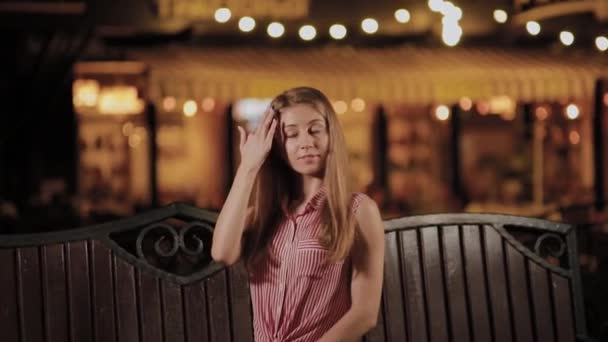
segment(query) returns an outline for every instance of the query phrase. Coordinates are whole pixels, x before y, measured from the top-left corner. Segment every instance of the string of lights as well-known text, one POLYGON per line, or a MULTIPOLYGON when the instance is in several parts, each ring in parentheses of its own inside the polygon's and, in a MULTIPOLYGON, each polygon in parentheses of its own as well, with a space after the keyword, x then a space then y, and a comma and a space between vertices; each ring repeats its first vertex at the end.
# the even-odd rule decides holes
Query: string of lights
MULTIPOLYGON (((428 6, 431 11, 442 15, 442 42, 449 47, 457 46, 461 40, 464 32, 460 24, 463 14, 462 9, 450 1, 438 0, 428 0, 428 6)), ((310 23, 306 23, 297 28, 298 36, 304 41, 309 42, 318 37, 322 29, 310 23)), ((363 33, 371 35, 381 32, 380 24, 376 18, 366 17, 361 20, 360 28, 363 33)), ((278 21, 272 21, 266 27, 266 32, 270 38, 278 39, 286 35, 287 29, 284 24, 278 21)), ((329 36, 335 40, 344 40, 348 35, 348 27, 341 23, 333 23, 327 29, 329 36)), ((256 29, 257 23, 253 17, 244 16, 238 19, 238 29, 246 34, 256 29)), ((229 23, 232 18, 232 13, 229 7, 221 7, 215 11, 214 18, 217 23, 224 24, 229 23)), ((394 11, 394 20, 401 24, 408 24, 411 20, 412 16, 409 10, 404 8, 399 8, 394 11)), ((557 37, 564 46, 572 46, 576 40, 573 32, 562 30, 557 37)), ((503 9, 498 8, 493 11, 493 18, 499 24, 508 24, 510 15, 503 9)), ((539 22, 531 20, 525 23, 526 31, 532 36, 537 36, 541 34, 542 28, 539 22)), ((598 35, 595 39, 595 47, 602 52, 608 50, 608 37, 604 35, 598 35)))

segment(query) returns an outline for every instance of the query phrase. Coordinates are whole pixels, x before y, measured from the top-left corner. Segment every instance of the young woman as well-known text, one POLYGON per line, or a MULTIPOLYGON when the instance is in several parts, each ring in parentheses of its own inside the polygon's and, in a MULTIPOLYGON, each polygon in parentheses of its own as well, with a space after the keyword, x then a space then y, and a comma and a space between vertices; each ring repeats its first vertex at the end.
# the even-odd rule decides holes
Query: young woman
POLYGON ((248 270, 253 312, 254 335, 257 342, 355 341, 375 326, 379 310, 383 277, 384 243, 383 225, 378 208, 373 200, 361 193, 351 193, 348 183, 349 172, 345 142, 336 114, 326 96, 317 89, 300 87, 285 91, 273 100, 269 110, 256 130, 248 134, 239 126, 241 162, 229 194, 218 218, 213 237, 212 256, 215 261, 230 265, 242 258, 248 270))

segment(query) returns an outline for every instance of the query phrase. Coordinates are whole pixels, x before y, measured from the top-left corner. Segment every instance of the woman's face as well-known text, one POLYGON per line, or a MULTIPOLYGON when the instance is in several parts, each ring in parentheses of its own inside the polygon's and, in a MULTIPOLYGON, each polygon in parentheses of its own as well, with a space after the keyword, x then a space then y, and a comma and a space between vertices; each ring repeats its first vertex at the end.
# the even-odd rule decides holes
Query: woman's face
POLYGON ((281 113, 280 117, 281 139, 285 155, 292 169, 303 175, 318 176, 322 176, 324 171, 328 150, 329 139, 328 130, 325 118, 312 107, 308 105, 300 104, 281 109, 281 113))

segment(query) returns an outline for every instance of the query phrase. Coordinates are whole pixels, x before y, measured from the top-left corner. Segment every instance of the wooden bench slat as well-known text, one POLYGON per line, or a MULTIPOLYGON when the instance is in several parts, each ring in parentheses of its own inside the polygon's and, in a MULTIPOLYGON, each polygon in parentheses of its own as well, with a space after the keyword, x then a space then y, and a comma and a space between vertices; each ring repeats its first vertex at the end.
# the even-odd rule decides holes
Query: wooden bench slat
POLYGON ((38 247, 17 248, 18 285, 21 290, 19 294, 21 330, 21 341, 25 342, 34 341, 43 341, 44 324, 43 323, 43 302, 41 284, 41 279, 38 247))
POLYGON ((492 341, 490 320, 488 312, 489 305, 488 302, 488 290, 486 286, 486 279, 484 276, 484 268, 482 256, 482 249, 479 226, 475 225, 466 225, 462 227, 462 236, 465 260, 466 276, 470 302, 469 301, 471 315, 473 340, 477 342, 492 341))
POLYGON ((208 326, 209 318, 208 319, 205 285, 204 281, 193 284, 184 286, 184 298, 185 324, 185 330, 188 337, 188 341, 210 341, 208 326))
POLYGON ((565 278, 552 272, 551 277, 553 288, 553 294, 556 319, 558 342, 575 341, 575 331, 572 307, 572 301, 569 283, 568 279, 565 278))
POLYGON ((174 341, 176 342, 185 341, 183 315, 183 307, 181 289, 181 285, 166 281, 161 281, 161 291, 163 295, 163 311, 164 331, 165 341, 174 341))
POLYGON ((19 341, 19 330, 20 326, 18 316, 18 299, 16 279, 16 251, 13 249, 0 249, 0 280, 0 330, 3 336, 8 341, 19 341))
POLYGON ((447 226, 443 228, 442 241, 444 253, 444 266, 446 281, 448 289, 448 297, 450 321, 453 341, 470 341, 469 320, 467 309, 467 296, 465 292, 465 286, 463 266, 459 226, 447 226))
POLYGON ((485 225, 484 228, 486 270, 488 279, 490 298, 490 302, 492 311, 494 334, 495 341, 512 341, 513 338, 511 326, 510 309, 507 291, 506 276, 506 271, 504 263, 504 257, 503 240, 493 227, 485 225))
POLYGON ((113 254, 115 291, 116 315, 117 334, 119 341, 139 341, 139 336, 137 311, 134 272, 133 266, 113 254))
POLYGON ((401 286, 400 269, 399 248, 397 238, 397 234, 393 232, 385 235, 385 252, 387 257, 385 258, 384 285, 383 291, 385 295, 383 297, 384 318, 387 331, 387 337, 396 341, 406 341, 406 321, 404 315, 404 308, 403 291, 401 286))
POLYGON ((93 322, 95 341, 109 341, 107 342, 117 341, 116 331, 116 327, 114 290, 112 256, 111 251, 99 241, 93 240, 90 244, 92 263, 91 261, 92 289, 93 315, 93 322))
POLYGON ((421 236, 423 255, 423 266, 424 272, 427 304, 431 341, 433 342, 448 341, 449 337, 447 318, 447 309, 446 300, 444 295, 442 269, 442 261, 440 249, 439 234, 437 227, 426 227, 421 229, 421 236))
POLYGON ((41 247, 41 254, 43 287, 45 302, 45 330, 47 342, 62 342, 69 341, 69 335, 68 331, 69 327, 68 314, 67 282, 66 281, 66 262, 64 250, 64 244, 55 244, 41 247))
POLYGON ((513 312, 513 320, 515 331, 515 337, 517 341, 533 341, 531 302, 527 287, 528 283, 528 279, 524 255, 513 247, 509 243, 505 244, 508 268, 509 280, 509 288, 511 295, 511 305, 513 312))
MULTIPOLYGON (((410 341, 426 341, 428 336, 427 327, 427 316, 425 302, 425 290, 423 281, 421 255, 418 239, 418 234, 416 230, 409 230, 400 232, 401 251, 403 270, 402 274, 403 278, 402 283, 405 287, 405 301, 398 304, 402 305, 405 303, 407 310, 407 318, 408 336, 410 341)), ((393 340, 391 336, 387 336, 392 342, 393 340)), ((394 301, 390 297, 389 302, 394 301)))
POLYGON ((208 315, 210 327, 210 341, 224 342, 231 341, 231 329, 229 320, 230 316, 227 297, 226 270, 225 268, 221 271, 216 273, 206 280, 206 292, 209 311, 208 315))
POLYGON ((242 263, 239 263, 228 269, 230 282, 230 288, 231 310, 233 326, 233 341, 253 342, 253 331, 250 293, 248 283, 248 274, 246 269, 242 263))
POLYGON ((70 310, 70 332, 72 342, 87 341, 92 340, 91 311, 89 275, 89 261, 87 241, 71 242, 66 244, 66 261, 68 264, 67 280, 68 286, 68 299, 70 310))
POLYGON ((534 309, 534 321, 536 325, 537 340, 551 342, 555 341, 554 326, 551 303, 550 295, 551 291, 548 277, 549 275, 547 270, 532 260, 528 260, 528 267, 530 275, 531 293, 534 309))
POLYGON ((139 303, 139 313, 141 329, 141 340, 148 342, 162 342, 163 340, 161 304, 159 279, 143 271, 137 271, 137 287, 140 300, 139 303))

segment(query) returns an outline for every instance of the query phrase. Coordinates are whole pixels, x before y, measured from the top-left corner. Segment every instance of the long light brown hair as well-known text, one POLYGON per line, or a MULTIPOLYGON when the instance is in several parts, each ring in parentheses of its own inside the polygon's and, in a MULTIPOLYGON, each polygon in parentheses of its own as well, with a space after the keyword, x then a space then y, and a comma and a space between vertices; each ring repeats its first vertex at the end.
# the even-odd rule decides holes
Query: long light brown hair
MULTIPOLYGON (((278 120, 282 109, 299 104, 309 105, 325 118, 329 139, 329 143, 324 172, 327 200, 322 210, 322 225, 319 239, 321 244, 331 251, 329 261, 337 261, 346 258, 350 252, 355 239, 355 224, 350 209, 352 193, 349 180, 348 159, 344 136, 335 112, 330 102, 322 92, 310 87, 297 87, 283 92, 271 101, 271 108, 278 120)), ((284 155, 279 126, 269 155, 258 173, 250 204, 254 208, 249 220, 250 233, 245 244, 244 255, 247 263, 255 263, 264 252, 278 225, 301 190, 300 177, 289 165, 284 155)))

